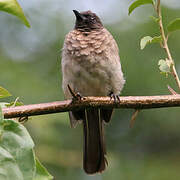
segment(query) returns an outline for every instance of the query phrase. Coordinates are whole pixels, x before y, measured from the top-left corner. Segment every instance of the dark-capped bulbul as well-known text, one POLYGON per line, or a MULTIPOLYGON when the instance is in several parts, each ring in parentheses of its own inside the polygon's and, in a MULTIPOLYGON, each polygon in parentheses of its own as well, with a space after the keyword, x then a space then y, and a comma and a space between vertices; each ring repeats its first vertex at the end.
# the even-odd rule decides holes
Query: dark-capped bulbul
MULTIPOLYGON (((62 70, 63 78, 62 85, 64 93, 66 99, 72 98, 70 91, 69 93, 68 84, 74 92, 78 92, 83 96, 119 96, 125 83, 121 67, 118 47, 116 42, 113 37, 103 25, 99 17, 94 13, 90 11, 80 12, 73 10, 76 17, 75 28, 67 34, 65 38, 62 54, 62 70)), ((96 108, 87 108, 82 110, 74 111, 69 112, 70 122, 72 127, 75 127, 76 123, 81 121, 83 124, 83 130, 84 134, 83 167, 86 173, 92 174, 104 171, 108 162, 105 157, 106 152, 104 138, 104 123, 109 123, 113 110, 114 109, 96 108)))

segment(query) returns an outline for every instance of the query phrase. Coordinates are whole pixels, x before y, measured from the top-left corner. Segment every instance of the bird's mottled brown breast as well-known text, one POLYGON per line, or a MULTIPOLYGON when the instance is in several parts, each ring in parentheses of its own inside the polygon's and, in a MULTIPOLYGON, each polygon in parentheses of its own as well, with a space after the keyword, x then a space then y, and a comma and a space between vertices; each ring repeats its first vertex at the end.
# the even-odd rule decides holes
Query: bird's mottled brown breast
POLYGON ((68 53, 75 56, 87 56, 91 54, 100 54, 104 52, 108 46, 110 46, 112 42, 114 40, 111 34, 104 28, 100 29, 102 30, 88 32, 84 32, 76 30, 74 30, 67 34, 66 38, 65 45, 67 48, 68 53))

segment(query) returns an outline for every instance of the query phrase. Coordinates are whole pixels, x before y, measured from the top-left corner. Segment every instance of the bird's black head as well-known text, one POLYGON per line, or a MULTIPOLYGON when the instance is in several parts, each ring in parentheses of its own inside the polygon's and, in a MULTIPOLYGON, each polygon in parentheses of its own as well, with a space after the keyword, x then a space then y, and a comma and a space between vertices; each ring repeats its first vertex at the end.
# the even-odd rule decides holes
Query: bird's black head
POLYGON ((75 29, 77 29, 81 31, 86 31, 97 30, 102 29, 103 26, 101 22, 99 17, 94 13, 90 12, 92 11, 87 11, 79 13, 78 11, 74 10, 73 11, 76 17, 75 29))

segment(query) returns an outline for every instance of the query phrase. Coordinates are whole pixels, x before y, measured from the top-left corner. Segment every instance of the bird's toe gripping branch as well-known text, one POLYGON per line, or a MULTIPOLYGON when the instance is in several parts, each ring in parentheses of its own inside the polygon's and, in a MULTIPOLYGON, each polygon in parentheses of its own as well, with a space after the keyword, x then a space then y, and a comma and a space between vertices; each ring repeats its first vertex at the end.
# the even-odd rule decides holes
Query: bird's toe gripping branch
POLYGON ((77 93, 73 91, 69 84, 67 86, 70 93, 71 93, 72 97, 72 102, 78 101, 82 100, 83 96, 78 92, 77 93))
POLYGON ((112 91, 109 95, 110 96, 110 100, 112 100, 113 99, 115 103, 121 102, 120 101, 120 96, 119 95, 115 95, 112 91))
POLYGON ((23 124, 27 122, 28 120, 28 116, 23 116, 25 117, 19 117, 18 122, 22 123, 23 124))

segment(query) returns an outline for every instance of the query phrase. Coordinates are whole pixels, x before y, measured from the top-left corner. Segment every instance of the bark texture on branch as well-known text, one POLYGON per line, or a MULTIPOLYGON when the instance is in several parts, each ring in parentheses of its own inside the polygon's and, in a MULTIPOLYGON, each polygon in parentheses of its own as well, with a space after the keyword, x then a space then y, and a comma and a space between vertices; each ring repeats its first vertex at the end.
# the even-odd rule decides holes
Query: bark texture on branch
POLYGON ((39 115, 55 113, 81 109, 82 108, 89 107, 93 107, 118 108, 122 108, 143 109, 154 108, 169 107, 173 107, 180 106, 180 95, 164 95, 162 96, 132 96, 120 97, 120 102, 115 103, 115 102, 108 97, 85 97, 80 101, 73 102, 70 100, 61 101, 45 103, 28 105, 12 107, 8 108, 3 108, 3 113, 5 118, 11 118, 22 117, 39 115))

